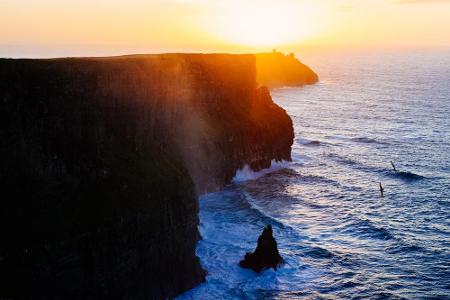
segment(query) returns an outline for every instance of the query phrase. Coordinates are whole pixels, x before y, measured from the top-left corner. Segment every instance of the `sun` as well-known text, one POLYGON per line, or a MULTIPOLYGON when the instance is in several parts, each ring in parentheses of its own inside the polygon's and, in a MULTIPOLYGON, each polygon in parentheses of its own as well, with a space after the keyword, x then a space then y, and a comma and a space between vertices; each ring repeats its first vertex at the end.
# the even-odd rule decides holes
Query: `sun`
POLYGON ((224 6, 217 21, 218 29, 218 33, 226 41, 238 44, 250 46, 274 46, 283 45, 291 43, 302 42, 317 30, 317 25, 314 21, 314 11, 315 7, 306 5, 304 3, 291 1, 268 1, 254 2, 240 1, 242 2, 224 6))

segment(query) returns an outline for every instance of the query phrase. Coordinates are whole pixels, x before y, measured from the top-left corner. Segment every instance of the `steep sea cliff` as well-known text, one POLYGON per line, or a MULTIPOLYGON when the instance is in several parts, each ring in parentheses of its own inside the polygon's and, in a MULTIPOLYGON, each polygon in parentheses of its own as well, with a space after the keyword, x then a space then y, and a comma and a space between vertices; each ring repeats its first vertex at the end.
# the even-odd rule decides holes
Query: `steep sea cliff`
POLYGON ((146 299, 172 297, 202 282, 205 275, 195 254, 195 246, 198 239, 198 195, 222 187, 231 181, 236 171, 246 165, 256 170, 270 166, 271 160, 290 160, 293 137, 292 121, 283 109, 274 104, 267 88, 257 86, 255 55, 234 55, 166 54, 99 58, 76 58, 41 60, 0 60, 0 98, 1 146, 0 187, 3 194, 0 215, 0 298, 36 299, 146 299))

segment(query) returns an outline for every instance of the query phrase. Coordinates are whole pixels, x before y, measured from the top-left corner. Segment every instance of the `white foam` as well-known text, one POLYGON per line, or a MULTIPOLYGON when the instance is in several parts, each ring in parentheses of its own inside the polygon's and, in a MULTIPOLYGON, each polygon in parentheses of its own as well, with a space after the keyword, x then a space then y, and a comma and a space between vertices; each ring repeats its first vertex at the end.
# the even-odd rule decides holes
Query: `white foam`
POLYGON ((280 252, 286 263, 278 270, 269 269, 261 273, 256 273, 248 269, 241 268, 238 264, 246 252, 255 250, 256 240, 265 225, 271 223, 254 210, 242 205, 241 201, 249 201, 245 192, 245 198, 241 198, 242 189, 229 189, 203 196, 200 201, 200 224, 199 228, 202 238, 197 244, 196 253, 200 259, 202 267, 208 271, 206 282, 183 294, 178 299, 186 300, 197 299, 213 300, 220 299, 236 299, 249 298, 245 295, 263 295, 280 289, 282 284, 283 289, 295 290, 300 286, 306 286, 311 282, 322 276, 323 272, 306 264, 299 259, 295 250, 284 246, 287 242, 290 246, 289 238, 293 238, 289 234, 285 234, 289 229, 281 228, 279 222, 272 222, 280 247, 280 252))
POLYGON ((233 182, 236 183, 241 183, 250 180, 254 180, 277 170, 283 169, 288 167, 289 162, 285 161, 280 161, 272 160, 271 165, 269 168, 261 170, 257 172, 253 171, 248 165, 246 165, 241 169, 237 171, 235 177, 234 175, 233 182))

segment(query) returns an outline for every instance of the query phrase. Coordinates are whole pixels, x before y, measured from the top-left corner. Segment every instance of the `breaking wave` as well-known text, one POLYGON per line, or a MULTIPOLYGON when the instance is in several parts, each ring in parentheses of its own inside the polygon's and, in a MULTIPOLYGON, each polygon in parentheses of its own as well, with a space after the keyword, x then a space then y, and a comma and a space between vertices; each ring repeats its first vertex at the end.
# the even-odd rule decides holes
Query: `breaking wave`
POLYGON ((240 183, 251 180, 255 180, 263 176, 275 171, 289 167, 289 162, 285 161, 277 161, 273 160, 270 167, 266 169, 263 169, 259 171, 254 171, 247 165, 246 165, 241 169, 236 172, 236 174, 233 179, 232 182, 236 183, 240 183))

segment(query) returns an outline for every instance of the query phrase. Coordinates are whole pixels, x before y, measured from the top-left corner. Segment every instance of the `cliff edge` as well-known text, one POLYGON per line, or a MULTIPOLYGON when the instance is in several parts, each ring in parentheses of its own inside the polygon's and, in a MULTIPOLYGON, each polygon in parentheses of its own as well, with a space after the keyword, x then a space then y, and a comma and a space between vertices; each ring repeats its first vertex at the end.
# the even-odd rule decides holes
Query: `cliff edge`
POLYGON ((309 67, 298 60, 292 53, 288 55, 283 54, 283 53, 275 51, 271 53, 262 53, 256 54, 257 72, 257 82, 262 85, 267 86, 271 88, 275 88, 287 86, 300 86, 317 83, 319 79, 318 75, 309 67))
POLYGON ((293 136, 292 122, 284 110, 273 103, 267 88, 256 86, 256 60, 254 55, 236 55, 164 54, 98 58, 73 58, 40 60, 18 59, 0 59, 0 187, 2 194, 0 217, 0 298, 23 299, 156 299, 176 296, 203 281, 205 275, 195 254, 195 246, 198 239, 198 194, 214 190, 230 182, 237 170, 247 164, 256 170, 270 166, 271 160, 289 160, 293 136))

